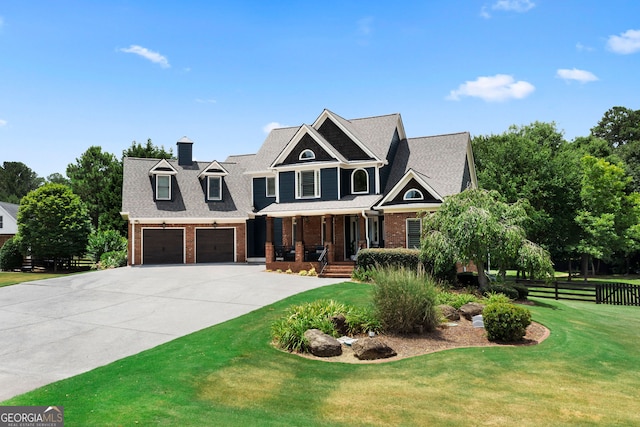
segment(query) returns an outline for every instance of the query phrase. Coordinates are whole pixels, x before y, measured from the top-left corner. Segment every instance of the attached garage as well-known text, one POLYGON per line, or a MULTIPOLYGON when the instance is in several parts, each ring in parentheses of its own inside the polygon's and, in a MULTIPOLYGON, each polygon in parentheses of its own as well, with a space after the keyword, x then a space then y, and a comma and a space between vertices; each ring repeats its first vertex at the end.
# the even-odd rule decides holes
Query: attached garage
POLYGON ((185 262, 184 253, 184 230, 171 228, 163 229, 154 228, 152 229, 143 229, 143 243, 142 247, 143 253, 143 264, 182 264, 185 262))
POLYGON ((196 263, 212 263, 235 262, 235 229, 231 228, 225 229, 196 229, 196 263))

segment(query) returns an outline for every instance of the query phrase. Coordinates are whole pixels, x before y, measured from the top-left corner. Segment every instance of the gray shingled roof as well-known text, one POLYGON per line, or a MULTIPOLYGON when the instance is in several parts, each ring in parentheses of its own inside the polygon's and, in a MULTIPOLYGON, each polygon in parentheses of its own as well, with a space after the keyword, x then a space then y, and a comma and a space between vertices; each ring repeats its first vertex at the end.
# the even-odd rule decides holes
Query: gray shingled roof
POLYGON ((316 215, 338 213, 359 213, 364 209, 369 209, 377 203, 381 199, 381 195, 364 195, 354 196, 344 196, 341 200, 319 201, 297 202, 272 204, 258 212, 258 214, 290 214, 303 211, 313 211, 316 215))
POLYGON ((17 216, 19 207, 19 205, 5 202, 0 202, 0 206, 5 210, 6 210, 9 215, 15 220, 17 220, 17 216))
POLYGON ((465 164, 470 136, 468 132, 408 139, 400 142, 385 191, 385 196, 392 188, 405 174, 410 168, 417 173, 436 191, 443 197, 458 193, 462 190, 465 164))
MULTIPOLYGON (((396 114, 358 119, 347 120, 332 112, 330 112, 336 119, 342 125, 346 128, 380 159, 386 159, 390 145, 400 117, 400 115, 396 114)), ((291 140, 301 126, 296 127, 280 128, 271 131, 260 148, 253 162, 248 168, 248 172, 266 172, 271 164, 277 157, 291 140)), ((340 155, 342 161, 347 161, 340 155)))
POLYGON ((177 160, 167 160, 179 173, 175 175, 177 182, 177 188, 173 188, 174 196, 174 201, 160 201, 154 202, 154 189, 149 174, 149 170, 158 163, 160 159, 125 158, 123 162, 123 195, 122 212, 128 213, 130 218, 173 218, 236 219, 247 218, 252 208, 251 203, 252 199, 250 178, 244 175, 247 164, 253 161, 254 155, 230 156, 227 161, 219 163, 230 173, 224 177, 223 200, 207 202, 198 176, 211 162, 194 162, 192 166, 179 166, 177 160))
POLYGON ((299 130, 300 126, 296 127, 292 127, 273 129, 269 134, 251 162, 247 167, 247 172, 267 172, 269 167, 282 151, 298 130, 299 130))

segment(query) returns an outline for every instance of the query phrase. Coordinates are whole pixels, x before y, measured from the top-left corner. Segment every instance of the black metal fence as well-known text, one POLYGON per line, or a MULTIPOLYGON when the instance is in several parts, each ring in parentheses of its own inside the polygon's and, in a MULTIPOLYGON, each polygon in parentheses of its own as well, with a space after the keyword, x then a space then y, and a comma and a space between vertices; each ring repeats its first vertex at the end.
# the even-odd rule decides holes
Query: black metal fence
POLYGON ((527 286, 529 292, 529 296, 541 298, 546 298, 560 300, 567 300, 591 302, 598 304, 605 304, 635 306, 640 306, 640 286, 636 285, 621 283, 604 283, 573 281, 560 281, 548 282, 532 280, 518 280, 515 282, 527 286))

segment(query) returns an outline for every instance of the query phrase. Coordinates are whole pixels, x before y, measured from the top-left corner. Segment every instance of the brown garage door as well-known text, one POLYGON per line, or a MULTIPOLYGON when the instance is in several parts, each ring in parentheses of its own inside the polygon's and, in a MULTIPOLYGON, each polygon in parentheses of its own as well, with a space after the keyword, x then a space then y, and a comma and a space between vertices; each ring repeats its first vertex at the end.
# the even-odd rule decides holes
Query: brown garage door
POLYGON ((202 263, 234 262, 234 229, 196 229, 196 263, 202 263))
POLYGON ((145 229, 143 232, 143 264, 180 264, 184 263, 184 237, 183 239, 184 230, 180 229, 145 229))

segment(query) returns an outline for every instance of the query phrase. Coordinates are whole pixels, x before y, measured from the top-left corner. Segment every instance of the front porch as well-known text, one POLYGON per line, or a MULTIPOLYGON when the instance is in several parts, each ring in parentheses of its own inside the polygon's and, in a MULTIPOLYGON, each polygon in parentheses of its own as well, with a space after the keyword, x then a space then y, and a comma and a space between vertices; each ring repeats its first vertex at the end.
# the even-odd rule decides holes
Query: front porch
POLYGON ((355 257, 359 249, 371 247, 383 247, 382 235, 383 217, 374 212, 369 211, 356 214, 335 215, 331 214, 282 217, 281 224, 276 232, 274 217, 266 216, 266 235, 265 254, 266 268, 270 270, 285 270, 289 269, 296 272, 313 268, 320 274, 327 268, 332 269, 334 265, 340 265, 341 269, 335 269, 344 275, 335 277, 349 277, 355 263, 355 257))

